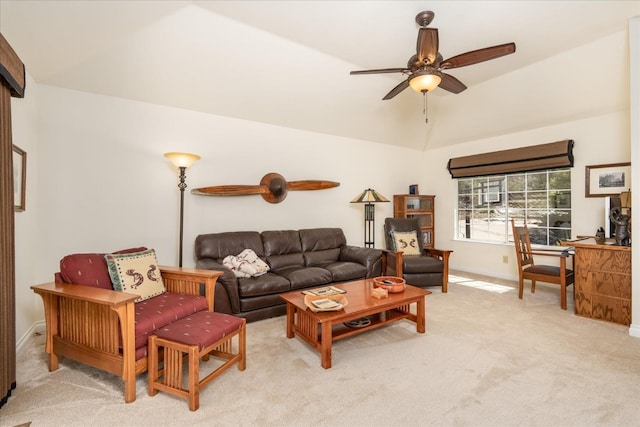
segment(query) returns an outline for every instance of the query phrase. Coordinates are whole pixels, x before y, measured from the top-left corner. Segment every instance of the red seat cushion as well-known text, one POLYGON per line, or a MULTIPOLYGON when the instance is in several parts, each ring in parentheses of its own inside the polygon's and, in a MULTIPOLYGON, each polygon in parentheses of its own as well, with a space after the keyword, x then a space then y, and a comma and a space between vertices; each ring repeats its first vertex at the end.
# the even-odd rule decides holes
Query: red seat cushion
POLYGON ((135 304, 135 348, 137 349, 147 345, 148 337, 153 334, 156 330, 165 326, 177 320, 185 318, 197 312, 206 311, 208 307, 205 297, 165 292, 165 293, 135 304))
POLYGON ((190 345, 199 345, 199 349, 201 350, 228 335, 238 330, 242 325, 243 319, 232 315, 214 312, 202 311, 161 328, 156 331, 157 336, 165 339, 190 345))

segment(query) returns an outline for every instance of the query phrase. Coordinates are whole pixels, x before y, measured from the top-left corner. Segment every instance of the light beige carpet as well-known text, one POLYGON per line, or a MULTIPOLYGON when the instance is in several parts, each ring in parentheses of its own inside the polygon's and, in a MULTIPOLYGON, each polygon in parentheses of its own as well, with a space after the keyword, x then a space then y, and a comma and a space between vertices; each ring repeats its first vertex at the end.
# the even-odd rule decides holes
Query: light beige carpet
POLYGON ((560 309, 558 288, 541 284, 533 296, 526 289, 524 300, 518 300, 515 285, 467 279, 468 275, 460 273, 452 277, 447 295, 436 290, 427 299, 427 334, 416 334, 414 324, 405 321, 335 343, 332 369, 321 369, 319 354, 298 338, 286 339, 284 316, 248 324, 248 365, 244 373, 232 368, 201 391, 199 411, 189 412, 186 401, 162 393, 150 398, 146 391, 146 374, 138 377, 136 402, 124 404, 122 382, 111 375, 62 358, 59 371, 48 373, 43 336, 34 337, 18 356, 18 387, 0 413, 0 426, 13 426, 29 422, 34 426, 145 426, 149 425, 292 426, 623 426, 640 425, 640 340, 629 336, 627 327, 574 316, 572 302, 566 312, 560 309))

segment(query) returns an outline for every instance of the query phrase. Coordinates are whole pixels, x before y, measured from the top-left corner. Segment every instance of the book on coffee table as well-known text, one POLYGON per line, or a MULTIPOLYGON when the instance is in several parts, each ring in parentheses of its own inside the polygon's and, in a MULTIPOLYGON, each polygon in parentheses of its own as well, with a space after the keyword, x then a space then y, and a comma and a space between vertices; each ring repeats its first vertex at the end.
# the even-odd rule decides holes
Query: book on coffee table
POLYGON ((342 289, 338 288, 334 286, 328 286, 324 287, 302 291, 303 294, 308 295, 321 296, 325 296, 341 294, 346 293, 346 291, 342 289))
POLYGON ((317 308, 323 310, 337 310, 341 308, 342 308, 342 304, 336 301, 331 299, 326 298, 324 299, 319 299, 311 301, 312 304, 317 308))
POLYGON ((344 294, 325 296, 305 295, 304 298, 304 305, 309 309, 314 312, 320 312, 339 311, 348 305, 348 301, 344 294))

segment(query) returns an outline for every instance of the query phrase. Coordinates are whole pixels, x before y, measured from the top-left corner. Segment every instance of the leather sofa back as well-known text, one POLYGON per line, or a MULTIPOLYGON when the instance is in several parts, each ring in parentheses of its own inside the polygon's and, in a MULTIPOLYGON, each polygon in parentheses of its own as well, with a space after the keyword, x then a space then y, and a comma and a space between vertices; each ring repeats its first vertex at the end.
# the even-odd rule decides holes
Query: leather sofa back
POLYGON ((315 228, 313 229, 305 229, 299 230, 300 238, 302 246, 302 251, 305 252, 339 248, 346 245, 346 238, 341 228, 315 228))
POLYGON ((227 255, 237 255, 245 249, 251 249, 260 257, 264 259, 265 255, 261 238, 259 233, 255 231, 242 231, 238 232, 227 232, 197 235, 195 242, 195 255, 197 259, 210 258, 221 262, 227 255))
POLYGON ((298 266, 304 266, 304 261, 302 253, 302 248, 298 231, 294 230, 280 230, 276 231, 265 231, 261 233, 262 241, 264 248, 265 257, 272 270, 276 271, 287 267, 298 266))
POLYGON ((326 264, 337 261, 340 256, 340 248, 346 244, 346 238, 341 228, 315 228, 313 229, 305 229, 299 230, 300 238, 306 266, 313 266, 326 264))

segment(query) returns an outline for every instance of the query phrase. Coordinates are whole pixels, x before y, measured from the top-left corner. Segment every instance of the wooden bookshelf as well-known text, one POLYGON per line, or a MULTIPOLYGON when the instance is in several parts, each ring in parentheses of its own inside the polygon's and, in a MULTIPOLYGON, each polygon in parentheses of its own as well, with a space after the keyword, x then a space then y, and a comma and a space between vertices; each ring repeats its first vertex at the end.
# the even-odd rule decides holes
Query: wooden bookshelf
POLYGON ((420 223, 421 230, 423 234, 424 248, 434 248, 435 242, 435 235, 434 231, 435 215, 434 207, 435 199, 434 195, 399 194, 393 196, 394 206, 394 218, 418 218, 420 223))

